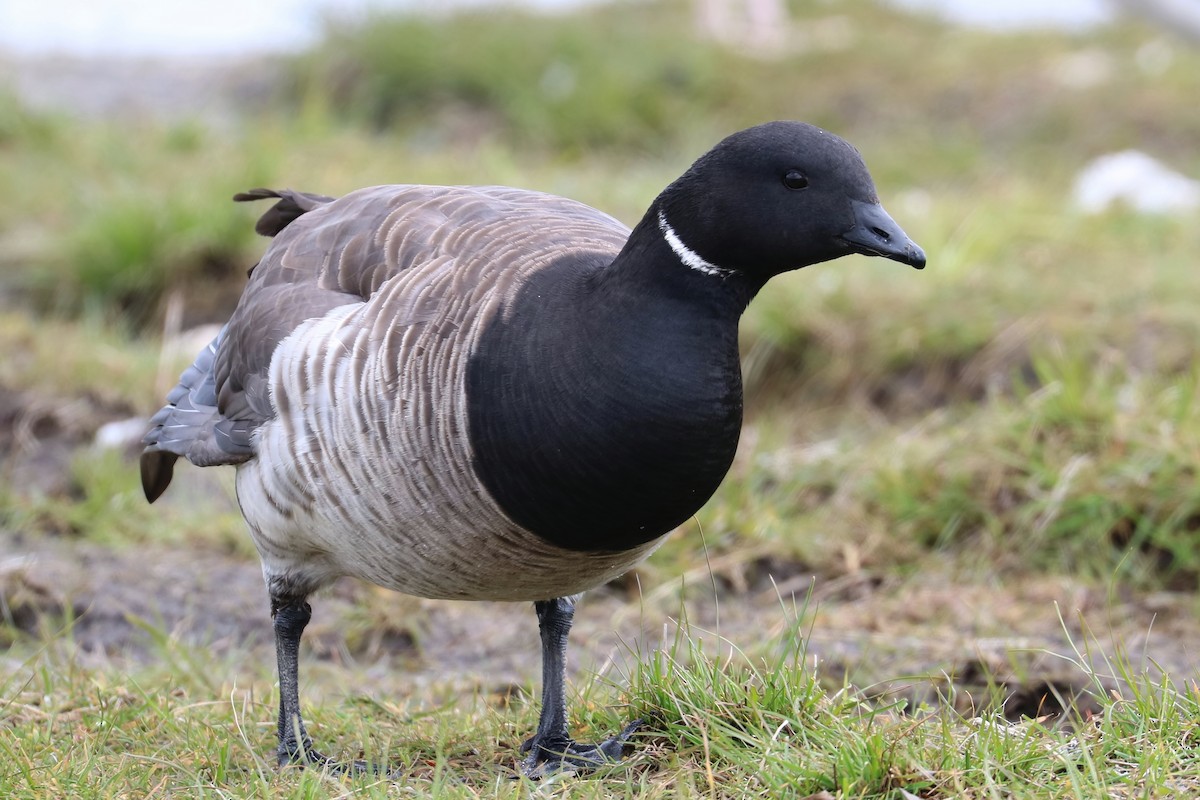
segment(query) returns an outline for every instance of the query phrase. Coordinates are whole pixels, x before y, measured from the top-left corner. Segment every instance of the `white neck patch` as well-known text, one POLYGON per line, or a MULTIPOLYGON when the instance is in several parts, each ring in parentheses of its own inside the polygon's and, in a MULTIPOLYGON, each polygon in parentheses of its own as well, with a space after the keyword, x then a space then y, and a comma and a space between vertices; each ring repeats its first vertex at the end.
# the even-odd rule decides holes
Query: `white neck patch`
POLYGON ((709 262, 685 245, 667 221, 663 211, 659 210, 657 218, 659 227, 664 236, 665 240, 675 254, 685 266, 705 274, 717 277, 727 277, 735 274, 736 270, 723 268, 709 262))

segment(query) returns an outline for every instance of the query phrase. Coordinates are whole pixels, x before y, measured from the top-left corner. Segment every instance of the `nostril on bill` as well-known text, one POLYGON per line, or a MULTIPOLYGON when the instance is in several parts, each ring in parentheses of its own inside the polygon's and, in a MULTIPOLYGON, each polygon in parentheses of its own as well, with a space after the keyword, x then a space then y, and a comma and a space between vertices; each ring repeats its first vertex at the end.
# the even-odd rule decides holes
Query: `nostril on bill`
POLYGON ((878 227, 872 227, 871 232, 875 234, 880 239, 885 242, 890 242, 891 238, 891 234, 889 232, 878 227))

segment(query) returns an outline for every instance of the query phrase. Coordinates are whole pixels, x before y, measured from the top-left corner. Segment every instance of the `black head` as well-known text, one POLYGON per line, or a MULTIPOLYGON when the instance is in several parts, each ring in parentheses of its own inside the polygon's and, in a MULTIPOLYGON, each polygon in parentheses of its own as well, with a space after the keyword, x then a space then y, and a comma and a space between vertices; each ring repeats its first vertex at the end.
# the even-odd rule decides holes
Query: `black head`
POLYGON ((738 132, 721 141, 662 193, 649 212, 680 253, 679 245, 719 270, 734 270, 764 281, 773 275, 854 252, 883 256, 922 269, 926 256, 880 206, 872 178, 857 150, 845 140, 812 125, 780 120, 738 132))

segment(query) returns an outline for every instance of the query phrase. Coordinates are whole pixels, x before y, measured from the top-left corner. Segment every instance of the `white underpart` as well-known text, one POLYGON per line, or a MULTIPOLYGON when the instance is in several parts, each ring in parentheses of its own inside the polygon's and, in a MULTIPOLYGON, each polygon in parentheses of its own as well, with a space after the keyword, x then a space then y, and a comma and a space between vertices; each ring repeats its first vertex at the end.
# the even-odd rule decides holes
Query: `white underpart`
POLYGON ((657 219, 660 228, 668 245, 684 265, 705 274, 720 277, 727 277, 734 274, 737 270, 723 268, 711 263, 689 248, 678 236, 668 222, 663 211, 659 210, 657 219))

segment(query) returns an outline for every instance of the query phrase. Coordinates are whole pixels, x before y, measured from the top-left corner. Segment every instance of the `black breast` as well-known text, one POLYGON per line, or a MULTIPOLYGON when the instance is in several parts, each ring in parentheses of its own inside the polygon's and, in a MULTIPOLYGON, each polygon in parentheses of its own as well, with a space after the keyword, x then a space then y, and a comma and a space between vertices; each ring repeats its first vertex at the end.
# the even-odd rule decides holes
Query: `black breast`
POLYGON ((596 280, 612 256, 598 254, 593 258, 571 258, 538 273, 519 293, 513 305, 485 329, 468 364, 466 380, 470 437, 478 476, 504 511, 518 524, 555 545, 581 551, 622 551, 652 540, 684 522, 712 495, 730 466, 740 433, 742 401, 736 313, 726 314, 652 286, 596 280))

